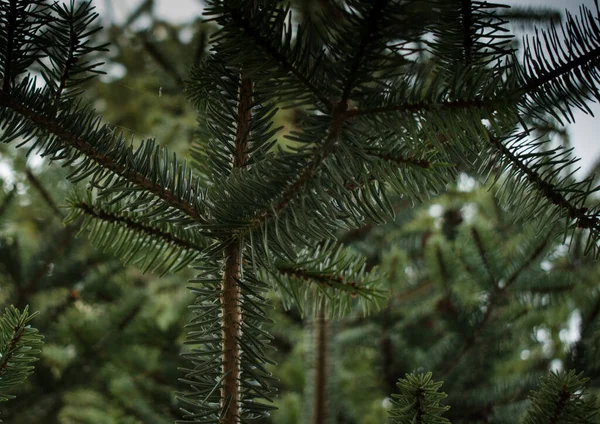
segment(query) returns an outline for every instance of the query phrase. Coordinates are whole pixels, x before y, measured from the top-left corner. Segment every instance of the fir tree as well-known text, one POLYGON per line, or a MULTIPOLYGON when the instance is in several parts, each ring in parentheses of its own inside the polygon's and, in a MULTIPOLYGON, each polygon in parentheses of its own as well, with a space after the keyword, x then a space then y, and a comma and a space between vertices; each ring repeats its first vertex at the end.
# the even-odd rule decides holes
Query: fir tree
MULTIPOLYGON (((184 422, 240 423, 267 415, 274 395, 268 369, 267 288, 276 287, 288 303, 296 302, 303 311, 341 318, 359 301, 367 313, 383 296, 376 270, 366 271, 363 258, 338 243, 337 232, 389 220, 395 212, 390 200, 391 192, 417 202, 444 189, 463 167, 502 180, 502 205, 519 211, 513 219, 536 220, 545 234, 585 235, 585 252, 598 256, 599 209, 589 203, 595 189, 590 178, 578 182, 566 171, 573 161, 568 150, 554 147, 548 138, 535 136, 536 126, 554 120, 571 122, 574 108, 590 111, 588 104, 597 97, 600 32, 597 22, 598 12, 582 8, 580 15, 543 31, 526 43, 522 60, 513 51, 503 18, 495 12, 502 6, 472 1, 350 1, 332 4, 321 14, 306 14, 297 26, 289 7, 273 1, 209 1, 205 13, 220 26, 211 40, 211 53, 193 69, 187 85, 188 96, 200 112, 200 132, 194 150, 194 163, 182 162, 151 139, 131 144, 81 99, 82 83, 99 70, 93 55, 105 47, 92 44, 94 13, 90 3, 59 5, 42 1, 4 0, 0 3, 0 118, 3 142, 16 141, 75 168, 68 179, 87 186, 70 196, 70 222, 82 215, 94 242, 145 268, 171 273, 193 262, 200 275, 191 281, 194 317, 189 325, 190 366, 184 379, 192 388, 179 397, 185 404, 184 422), (302 108, 298 131, 289 134, 290 146, 275 145, 279 129, 272 124, 278 107, 302 108)), ((407 393, 431 393, 426 403, 438 412, 437 397, 427 377, 415 377, 402 384, 407 393)), ((549 382, 535 399, 549 397, 558 384, 549 382)), ((471 265, 487 270, 485 260, 471 265)), ((488 321, 490 305, 480 321, 488 321)), ((480 337, 477 328, 469 345, 480 337)))

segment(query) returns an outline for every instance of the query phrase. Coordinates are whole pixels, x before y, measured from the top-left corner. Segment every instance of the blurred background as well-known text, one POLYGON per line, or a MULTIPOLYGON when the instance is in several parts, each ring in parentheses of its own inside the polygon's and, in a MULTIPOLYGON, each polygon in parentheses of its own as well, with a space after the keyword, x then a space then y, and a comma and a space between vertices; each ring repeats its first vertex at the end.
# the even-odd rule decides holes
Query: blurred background
MULTIPOLYGON (((367 317, 358 310, 340 322, 316 321, 294 308, 286 310, 276 293, 272 293, 272 358, 279 364, 270 368, 278 380, 277 409, 265 423, 385 423, 397 379, 414 370, 433 371, 435 380, 443 380, 451 409, 447 415, 454 423, 513 423, 527 405, 527 395, 549 369, 575 368, 591 378, 590 389, 596 393, 600 384, 599 265, 584 254, 584 239, 574 238, 571 249, 540 234, 538 227, 513 222, 509 211, 503 210, 490 187, 476 175, 462 172, 446 193, 417 206, 395 197, 396 220, 384 226, 368 226, 338 235, 343 242, 366 255, 368 268, 378 266, 387 276, 382 284, 390 294, 378 312, 367 317), (315 352, 328 355, 326 417, 314 417, 315 352), (315 337, 315 326, 323 326, 328 336, 323 343, 315 337), (493 289, 490 280, 507 289, 493 289)), ((64 200, 71 189, 65 178, 70 171, 23 149, 0 145, 0 305, 28 305, 41 314, 34 322, 47 339, 40 362, 15 400, 0 405, 3 421, 16 424, 45 423, 78 424, 173 423, 179 416, 176 392, 186 389, 177 379, 182 377, 185 326, 192 297, 185 282, 195 274, 193 268, 163 277, 120 264, 117 258, 91 247, 76 221, 65 226, 64 200)), ((103 27, 98 40, 112 43, 103 60, 106 74, 90 83, 84 95, 109 122, 137 140, 152 137, 184 157, 197 138, 196 112, 185 100, 184 86, 190 68, 208 54, 214 25, 202 21, 202 3, 191 0, 96 0, 103 27)), ((589 115, 577 114, 577 125, 544 129, 559 142, 573 147, 582 160, 578 178, 598 173, 597 125, 589 115)), ((576 1, 523 2, 507 1, 525 11, 512 28, 518 34, 531 33, 535 25, 545 26, 565 8, 577 13, 576 1)), ((283 136, 297 125, 301 110, 281 110, 276 117, 283 136)), ((293 0, 299 18, 318 9, 328 13, 327 0, 293 0)))

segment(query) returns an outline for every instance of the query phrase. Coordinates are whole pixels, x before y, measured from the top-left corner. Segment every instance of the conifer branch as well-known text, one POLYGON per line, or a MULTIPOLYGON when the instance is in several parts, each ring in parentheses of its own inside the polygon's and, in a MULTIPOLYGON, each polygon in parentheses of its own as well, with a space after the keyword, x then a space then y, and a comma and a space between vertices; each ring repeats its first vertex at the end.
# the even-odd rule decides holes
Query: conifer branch
POLYGON ((13 53, 15 38, 15 32, 17 24, 17 1, 9 1, 9 10, 7 14, 7 18, 6 33, 7 31, 4 59, 4 73, 2 85, 2 91, 5 93, 9 93, 11 88, 13 53))
POLYGON ((294 268, 286 266, 277 267, 277 271, 282 274, 292 277, 299 280, 317 283, 322 286, 326 286, 337 289, 343 289, 345 291, 351 291, 353 295, 356 295, 356 291, 360 289, 358 282, 354 281, 347 282, 344 277, 340 275, 325 274, 316 272, 312 272, 306 269, 300 268, 294 268))
POLYGON ((54 102, 55 106, 58 107, 63 91, 66 87, 67 82, 71 75, 71 71, 73 66, 77 60, 75 56, 75 50, 78 43, 79 45, 79 35, 75 30, 73 12, 71 9, 68 20, 69 30, 69 34, 68 49, 65 63, 60 75, 59 84, 56 90, 54 102))
POLYGON ((565 211, 569 219, 574 220, 578 228, 590 229, 594 232, 600 231, 600 218, 595 215, 589 215, 587 207, 578 207, 570 202, 556 185, 548 182, 537 172, 521 160, 495 136, 488 132, 488 140, 513 166, 538 188, 542 195, 553 204, 565 211))
POLYGON ((45 115, 28 107, 5 93, 0 92, 0 106, 5 107, 12 110, 32 123, 45 132, 56 136, 66 144, 88 157, 101 167, 111 171, 131 183, 151 193, 172 207, 182 212, 195 221, 201 223, 205 223, 205 218, 190 204, 181 200, 178 196, 156 182, 123 163, 119 163, 107 154, 101 152, 81 137, 64 127, 54 118, 45 115))
POLYGON ((359 46, 351 62, 349 73, 343 88, 340 102, 345 103, 349 100, 356 81, 359 75, 359 72, 362 65, 368 48, 374 40, 374 36, 379 28, 379 21, 388 2, 388 0, 375 0, 370 12, 370 14, 366 19, 361 31, 359 46))
POLYGON ((472 335, 467 339, 465 344, 462 349, 458 354, 444 369, 441 374, 443 377, 447 375, 459 365, 463 358, 478 344, 482 333, 489 323, 492 315, 496 309, 500 299, 514 283, 522 273, 526 269, 531 266, 534 261, 541 255, 550 239, 550 232, 545 237, 528 256, 524 262, 507 278, 505 285, 501 287, 495 284, 493 287, 493 293, 490 294, 490 298, 483 316, 479 322, 472 335))
POLYGON ((576 69, 581 68, 596 61, 600 58, 600 46, 581 55, 567 61, 561 65, 546 72, 542 73, 535 78, 529 79, 527 83, 518 88, 515 92, 521 95, 524 95, 540 89, 545 85, 572 73, 576 69))
POLYGON ((472 28, 472 21, 473 21, 471 5, 471 0, 461 0, 461 9, 463 32, 463 45, 464 55, 465 61, 468 65, 472 63, 473 59, 473 51, 472 28))
POLYGON ((426 101, 418 102, 406 102, 364 109, 357 108, 349 110, 347 113, 348 118, 351 118, 370 115, 383 114, 392 112, 414 114, 425 112, 452 110, 468 110, 479 109, 491 111, 495 111, 498 107, 510 104, 509 99, 505 95, 501 96, 486 98, 480 98, 449 100, 438 102, 430 102, 426 101))
POLYGON ((233 27, 242 30, 260 48, 266 53, 280 66, 282 70, 292 75, 315 96, 315 98, 325 106, 326 110, 330 111, 334 109, 334 104, 322 93, 320 89, 311 82, 309 77, 293 64, 282 52, 279 47, 270 42, 271 41, 262 35, 259 29, 254 27, 247 17, 240 8, 234 7, 228 2, 224 2, 224 6, 227 10, 233 27))
POLYGON ((12 306, 6 308, 0 319, 0 402, 14 398, 15 396, 5 393, 5 390, 10 389, 24 381, 34 368, 32 363, 38 360, 41 352, 40 349, 43 343, 42 338, 37 329, 33 328, 29 325, 31 321, 38 313, 29 314, 27 305, 22 312, 12 306))
POLYGON ((221 298, 222 324, 221 328, 222 334, 222 369, 223 381, 221 385, 221 415, 220 424, 237 424, 241 416, 240 383, 241 379, 241 347, 239 343, 241 336, 242 318, 240 286, 237 281, 240 277, 241 266, 240 261, 240 246, 239 241, 234 241, 224 250, 225 260, 225 265, 221 298))
POLYGON ((295 197, 300 194, 305 187, 317 175, 321 165, 328 156, 333 153, 335 144, 341 132, 344 121, 347 115, 347 102, 339 102, 335 107, 328 133, 320 148, 317 151, 307 162, 305 169, 296 179, 282 194, 280 200, 273 207, 258 214, 252 221, 253 227, 257 227, 273 217, 277 214, 282 212, 295 197))
MULTIPOLYGON (((243 316, 242 309, 242 297, 241 288, 238 282, 241 277, 241 266, 240 259, 243 253, 243 246, 240 240, 234 238, 224 251, 225 261, 221 296, 222 332, 222 369, 223 381, 221 385, 221 414, 220 424, 236 424, 240 422, 242 402, 240 387, 242 378, 241 351, 242 325, 243 316)), ((240 73, 240 84, 239 88, 233 163, 233 168, 242 168, 246 166, 250 134, 250 127, 252 118, 253 84, 250 79, 246 78, 243 69, 240 73)))
POLYGON ((166 243, 170 246, 179 248, 185 250, 193 250, 199 253, 203 250, 203 246, 192 242, 181 237, 178 237, 172 233, 164 231, 157 227, 139 222, 129 217, 116 214, 84 202, 70 204, 73 209, 79 209, 85 215, 101 221, 125 227, 139 234, 144 234, 150 236, 156 240, 160 240, 166 243))
POLYGON ((488 275, 491 288, 496 288, 497 286, 496 278, 494 276, 488 259, 486 250, 480 235, 476 228, 472 226, 471 233, 473 238, 480 258, 483 264, 488 275))

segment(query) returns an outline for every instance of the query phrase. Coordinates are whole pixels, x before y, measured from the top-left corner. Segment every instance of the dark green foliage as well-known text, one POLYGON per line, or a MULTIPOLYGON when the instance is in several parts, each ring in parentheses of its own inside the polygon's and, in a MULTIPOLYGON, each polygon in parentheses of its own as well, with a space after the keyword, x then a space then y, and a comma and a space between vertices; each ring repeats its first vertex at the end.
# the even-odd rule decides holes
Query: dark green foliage
POLYGON ((599 410, 594 397, 586 393, 584 385, 589 380, 572 371, 566 373, 551 373, 542 379, 539 389, 530 396, 532 403, 522 424, 532 424, 553 423, 557 424, 596 423, 599 410))
MULTIPOLYGON (((590 112, 587 104, 598 99, 600 44, 598 13, 582 8, 579 18, 568 17, 563 27, 553 21, 525 45, 523 59, 515 53, 502 6, 478 1, 429 0, 416 2, 392 0, 334 2, 314 13, 305 10, 298 21, 290 3, 271 0, 208 0, 205 11, 217 27, 206 48, 206 26, 201 28, 186 93, 200 114, 200 126, 192 147, 194 162, 181 161, 152 139, 128 142, 120 127, 105 123, 85 97, 84 83, 95 74, 104 46, 95 44, 95 15, 89 3, 47 6, 44 2, 2 0, 0 12, 0 124, 0 141, 18 143, 69 168, 69 179, 89 192, 72 196, 65 236, 79 229, 80 215, 94 243, 149 271, 174 272, 193 262, 199 274, 191 283, 193 301, 184 381, 191 388, 181 393, 183 422, 236 424, 268 419, 275 393, 271 372, 268 289, 278 288, 285 306, 319 314, 320 335, 326 334, 325 316, 354 319, 382 304, 382 277, 373 267, 379 258, 364 259, 356 249, 343 247, 337 240, 344 232, 386 224, 397 215, 399 225, 409 204, 440 194, 465 173, 499 182, 502 206, 516 212, 502 219, 524 223, 521 235, 501 244, 503 230, 477 222, 457 228, 462 219, 449 209, 440 234, 406 250, 417 270, 402 289, 418 289, 426 283, 440 287, 401 319, 392 319, 397 307, 393 288, 382 318, 382 340, 402 336, 402 344, 416 355, 402 359, 407 372, 425 365, 448 380, 450 416, 460 423, 472 419, 505 419, 487 403, 500 392, 499 411, 516 393, 515 375, 539 375, 536 367, 496 374, 496 367, 511 365, 512 343, 526 345, 511 328, 529 329, 544 318, 544 307, 577 284, 557 271, 540 277, 539 266, 557 233, 571 237, 574 248, 599 256, 600 216, 592 177, 578 182, 573 177, 571 151, 553 146, 545 134, 555 121, 571 121, 574 109, 590 112), (278 119, 281 108, 294 109, 296 120, 284 143, 278 119), (467 365, 476 365, 478 374, 466 372, 467 365), (542 222, 534 231, 526 222, 542 222)), ((125 343, 120 335, 138 315, 149 298, 140 290, 109 308, 104 336, 97 322, 78 321, 72 311, 58 321, 79 335, 81 358, 96 357, 106 342, 125 343)), ((438 385, 422 374, 403 381, 398 420, 427 418, 441 423, 438 385)), ((169 62, 148 34, 138 34, 142 46, 172 79, 169 89, 181 89, 181 68, 169 62)), ((44 272, 24 280, 14 265, 6 267, 23 304, 55 261, 41 260, 44 272)), ((139 408, 125 400, 125 405, 142 422, 157 422, 160 415, 146 402, 139 408)), ((387 352, 385 381, 396 381, 393 357, 387 352)), ((121 380, 108 391, 125 393, 136 384, 121 380)), ((102 389, 86 397, 91 404, 103 403, 102 389)), ((325 382, 323 365, 316 381, 325 382)), ((153 9, 150 1, 138 13, 153 9)), ((14 244, 5 245, 15 258, 14 244)))
POLYGON ((0 319, 0 403, 15 397, 9 393, 22 383, 33 370, 33 363, 39 359, 43 342, 38 330, 30 326, 31 321, 37 314, 29 314, 27 306, 22 312, 12 306, 6 308, 0 319))
POLYGON ((446 424, 450 422, 441 415, 450 408, 449 407, 440 405, 441 400, 445 398, 446 394, 438 391, 443 383, 432 381, 432 373, 425 374, 407 374, 405 378, 398 381, 397 385, 400 393, 392 395, 394 399, 394 408, 390 413, 393 423, 446 424))

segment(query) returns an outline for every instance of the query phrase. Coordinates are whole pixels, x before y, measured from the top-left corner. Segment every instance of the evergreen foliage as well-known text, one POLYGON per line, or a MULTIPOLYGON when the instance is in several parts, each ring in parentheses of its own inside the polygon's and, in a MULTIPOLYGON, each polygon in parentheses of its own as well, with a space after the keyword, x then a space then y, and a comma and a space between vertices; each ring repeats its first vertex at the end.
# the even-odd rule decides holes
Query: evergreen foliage
MULTIPOLYGON (((44 1, 2 0, 0 7, 0 140, 16 142, 70 168, 68 179, 87 188, 69 197, 71 231, 81 215, 93 243, 144 269, 170 274, 193 262, 198 274, 189 284, 196 298, 191 307, 185 381, 190 389, 178 396, 184 407, 181 422, 237 424, 265 419, 273 408, 275 382, 270 372, 269 287, 278 289, 286 306, 294 305, 325 320, 373 310, 384 302, 381 274, 338 240, 341 232, 389 221, 396 215, 395 195, 411 202, 422 201, 448 187, 462 170, 498 181, 502 206, 513 211, 512 221, 538 222, 537 230, 524 234, 518 248, 494 249, 494 237, 473 226, 457 236, 464 251, 460 258, 444 250, 443 241, 429 250, 425 263, 436 270, 446 292, 436 307, 447 316, 447 332, 422 361, 461 386, 483 377, 460 372, 465 357, 480 357, 480 367, 491 374, 493 357, 487 357, 488 323, 526 314, 539 299, 535 294, 537 281, 522 276, 557 234, 582 242, 584 252, 598 257, 600 212, 592 197, 597 190, 592 177, 577 182, 573 177, 571 151, 554 145, 547 134, 537 135, 545 124, 572 120, 575 108, 589 113, 589 103, 598 99, 600 43, 599 11, 582 8, 578 17, 568 16, 563 24, 552 23, 525 44, 523 59, 516 56, 500 5, 474 1, 434 0, 411 2, 390 0, 331 2, 330 7, 295 20, 291 5, 269 0, 207 0, 206 14, 217 24, 208 55, 201 54, 186 86, 187 96, 199 110, 200 122, 191 162, 181 160, 151 139, 130 143, 122 132, 104 121, 82 97, 83 84, 99 70, 96 58, 106 47, 94 42, 96 16, 90 3, 50 4, 44 1), (282 131, 274 122, 280 107, 299 110, 299 122, 285 144, 278 139, 282 131), (463 270, 487 293, 483 303, 459 284, 463 270), (502 314, 509 291, 520 299, 507 316, 502 314)), ((445 408, 429 373, 401 381, 397 420, 427 418, 436 423, 445 408)), ((526 419, 536 420, 536 406, 550 401, 561 383, 572 394, 583 384, 573 373, 545 380, 526 419)), ((109 321, 110 335, 121 330, 141 308, 141 296, 109 321)), ((568 417, 591 417, 587 403, 575 402, 568 417)), ((564 281, 543 280, 540 290, 561 289, 564 281)), ((147 409, 139 418, 153 421, 157 415, 147 409)), ((178 85, 181 81, 175 68, 169 67, 178 85)))
POLYGON ((539 389, 531 395, 532 404, 524 420, 524 424, 533 424, 550 422, 559 424, 578 423, 595 423, 598 410, 594 398, 585 397, 584 383, 588 380, 572 371, 568 373, 551 373, 543 379, 539 389))
POLYGON ((450 422, 441 415, 449 408, 446 406, 440 406, 440 401, 447 395, 438 391, 443 383, 431 381, 431 373, 426 374, 406 375, 406 379, 400 379, 397 384, 400 393, 392 396, 397 400, 394 402, 395 407, 390 414, 394 423, 407 423, 436 424, 446 424, 450 422))
POLYGON ((0 401, 4 402, 15 397, 7 392, 14 389, 14 387, 22 383, 33 370, 32 363, 38 360, 41 351, 42 337, 37 330, 29 325, 30 321, 35 318, 35 314, 29 314, 26 307, 22 312, 12 306, 5 309, 0 321, 0 401))

